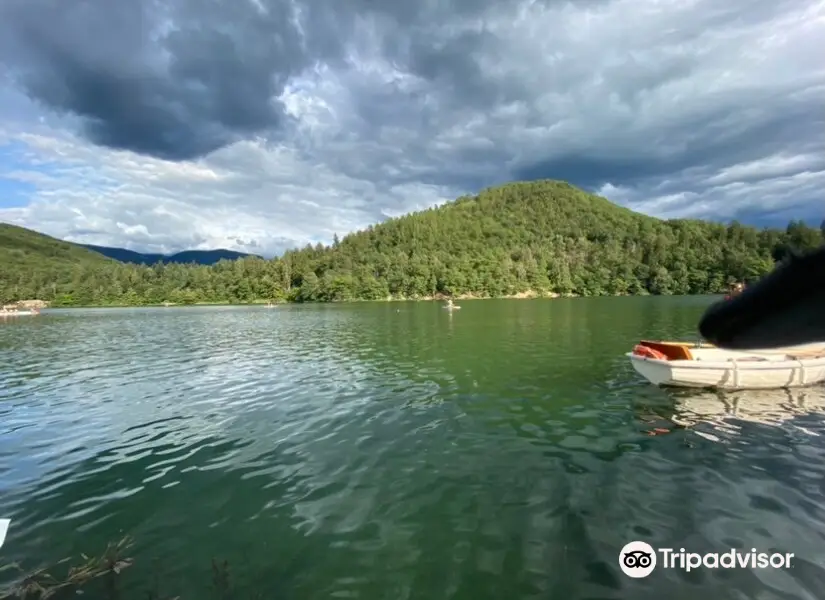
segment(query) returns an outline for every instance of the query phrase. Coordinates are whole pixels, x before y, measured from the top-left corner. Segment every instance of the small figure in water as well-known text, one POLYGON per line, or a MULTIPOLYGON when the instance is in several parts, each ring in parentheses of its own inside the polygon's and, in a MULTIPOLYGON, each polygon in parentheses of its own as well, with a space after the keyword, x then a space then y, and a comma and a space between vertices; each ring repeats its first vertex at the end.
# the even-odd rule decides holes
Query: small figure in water
POLYGON ((454 310, 457 310, 461 308, 460 306, 454 304, 452 299, 448 299, 443 307, 445 309, 451 312, 454 310))

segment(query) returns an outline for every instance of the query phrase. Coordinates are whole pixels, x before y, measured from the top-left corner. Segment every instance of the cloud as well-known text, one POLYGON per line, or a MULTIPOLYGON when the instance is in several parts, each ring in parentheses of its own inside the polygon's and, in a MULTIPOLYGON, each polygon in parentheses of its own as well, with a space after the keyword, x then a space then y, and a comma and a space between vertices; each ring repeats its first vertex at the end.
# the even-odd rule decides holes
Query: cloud
POLYGON ((17 200, 7 209, 0 198, 0 218, 78 241, 157 251, 216 246, 273 254, 292 246, 324 241, 391 216, 426 207, 512 179, 549 177, 567 180, 635 209, 664 218, 683 216, 775 224, 793 217, 817 222, 825 216, 821 193, 825 179, 825 66, 825 2, 812 0, 693 1, 630 0, 530 1, 452 0, 394 3, 365 0, 240 0, 233 2, 178 0, 89 0, 81 4, 49 0, 8 0, 0 5, 0 58, 8 68, 0 80, 0 99, 9 109, 0 124, 0 177, 15 187, 17 200), (19 207, 20 190, 27 190, 28 202, 19 207))

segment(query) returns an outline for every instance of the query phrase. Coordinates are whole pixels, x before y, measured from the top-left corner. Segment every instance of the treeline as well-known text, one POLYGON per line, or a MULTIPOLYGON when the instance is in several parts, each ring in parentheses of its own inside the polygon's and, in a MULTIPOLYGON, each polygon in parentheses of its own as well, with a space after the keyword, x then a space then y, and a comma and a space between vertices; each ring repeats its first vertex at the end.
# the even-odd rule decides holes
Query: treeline
POLYGON ((737 224, 725 225, 694 220, 662 221, 633 212, 561 182, 510 183, 442 206, 389 221, 335 241, 331 246, 308 246, 272 260, 246 258, 207 266, 174 264, 147 266, 96 260, 54 264, 46 257, 36 265, 0 264, 0 298, 4 302, 34 298, 52 301, 54 306, 222 303, 245 303, 268 300, 306 302, 473 295, 483 297, 505 296, 528 292, 567 295, 676 294, 720 293, 733 281, 753 280, 767 273, 788 249, 809 250, 825 242, 825 223, 819 230, 794 221, 784 229, 758 229, 737 224))

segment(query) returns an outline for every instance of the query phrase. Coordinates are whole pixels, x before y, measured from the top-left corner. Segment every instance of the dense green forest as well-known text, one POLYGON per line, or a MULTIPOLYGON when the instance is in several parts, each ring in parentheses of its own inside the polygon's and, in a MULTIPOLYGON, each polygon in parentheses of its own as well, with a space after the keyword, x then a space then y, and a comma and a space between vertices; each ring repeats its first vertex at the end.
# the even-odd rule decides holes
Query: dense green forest
POLYGON ((54 302, 53 306, 219 303, 241 303, 271 300, 306 302, 461 296, 493 297, 530 293, 546 295, 695 294, 722 292, 730 282, 758 278, 773 268, 775 260, 790 248, 809 249, 822 245, 825 231, 792 221, 785 229, 758 229, 735 224, 725 225, 695 220, 660 220, 625 209, 560 181, 539 181, 503 185, 441 206, 388 221, 334 241, 331 246, 307 246, 271 260, 249 257, 208 266, 173 264, 147 266, 117 262, 84 248, 13 226, 0 227, 0 299, 4 302, 35 298, 54 302))

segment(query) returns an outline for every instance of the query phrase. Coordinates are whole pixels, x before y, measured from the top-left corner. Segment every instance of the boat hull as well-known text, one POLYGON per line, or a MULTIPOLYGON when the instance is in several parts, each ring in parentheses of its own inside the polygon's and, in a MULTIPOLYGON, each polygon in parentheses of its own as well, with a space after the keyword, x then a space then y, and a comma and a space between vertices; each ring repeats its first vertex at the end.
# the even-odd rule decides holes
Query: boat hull
MULTIPOLYGON (((692 360, 664 360, 641 356, 631 353, 627 355, 637 373, 654 385, 690 388, 712 388, 726 390, 751 389, 774 389, 804 387, 825 382, 825 355, 793 358, 785 354, 758 352, 739 356, 707 356, 692 360)), ((708 349, 719 354, 728 354, 718 350, 708 349)))

